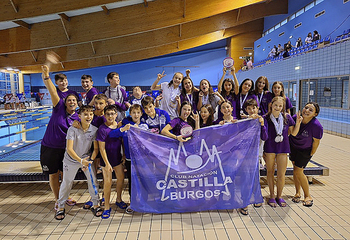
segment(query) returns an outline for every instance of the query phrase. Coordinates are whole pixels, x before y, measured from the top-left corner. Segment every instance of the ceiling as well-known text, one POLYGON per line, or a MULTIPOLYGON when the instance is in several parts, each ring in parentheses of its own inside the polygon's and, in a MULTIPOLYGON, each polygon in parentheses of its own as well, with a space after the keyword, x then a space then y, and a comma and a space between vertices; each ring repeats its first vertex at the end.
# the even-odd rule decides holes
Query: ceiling
MULTIPOLYGON (((40 66, 45 63, 46 51, 52 50, 61 56, 61 63, 54 66, 51 71, 74 70, 130 62, 174 53, 224 39, 232 39, 254 32, 261 34, 263 30, 263 17, 278 14, 286 14, 288 10, 288 0, 196 0, 104 0, 88 0, 82 1, 60 0, 1 0, 0 5, 0 70, 9 67, 16 68, 25 73, 33 73, 40 72, 40 66)), ((253 47, 252 43, 257 39, 251 39, 245 43, 245 47, 253 47)))

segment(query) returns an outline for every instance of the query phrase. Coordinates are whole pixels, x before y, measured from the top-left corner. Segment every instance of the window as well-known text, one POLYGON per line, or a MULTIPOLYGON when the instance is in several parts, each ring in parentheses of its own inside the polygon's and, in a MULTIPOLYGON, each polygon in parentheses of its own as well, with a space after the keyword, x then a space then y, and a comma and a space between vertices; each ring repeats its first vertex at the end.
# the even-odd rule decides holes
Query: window
POLYGON ((321 107, 327 107, 342 108, 347 109, 349 108, 348 103, 348 97, 349 91, 348 93, 349 83, 349 78, 350 77, 347 76, 343 77, 335 77, 319 79, 317 81, 317 101, 321 107))
POLYGON ((305 7, 305 12, 313 7, 314 7, 315 3, 313 2, 312 2, 306 6, 305 7))
POLYGON ((316 4, 315 2, 316 5, 324 1, 325 0, 316 0, 316 4))
POLYGON ((292 15, 288 17, 288 21, 290 21, 295 18, 295 14, 292 14, 292 15))
POLYGON ((280 24, 281 24, 281 26, 287 23, 287 19, 283 20, 280 24))
POLYGON ((302 9, 297 12, 296 12, 295 16, 297 17, 303 13, 304 13, 304 8, 302 9))

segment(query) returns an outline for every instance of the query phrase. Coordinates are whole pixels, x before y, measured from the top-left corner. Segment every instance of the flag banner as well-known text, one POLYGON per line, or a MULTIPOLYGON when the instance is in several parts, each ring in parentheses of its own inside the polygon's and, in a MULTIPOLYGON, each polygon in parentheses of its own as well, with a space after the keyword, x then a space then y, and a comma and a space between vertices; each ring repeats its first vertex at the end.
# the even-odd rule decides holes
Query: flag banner
POLYGON ((221 209, 235 209, 244 207, 250 204, 263 202, 259 179, 259 172, 258 151, 260 139, 260 123, 256 120, 244 120, 233 124, 217 125, 200 129, 193 131, 192 139, 183 143, 171 138, 133 127, 127 132, 130 149, 132 166, 132 183, 131 208, 138 212, 160 213, 183 212, 190 212, 221 209))

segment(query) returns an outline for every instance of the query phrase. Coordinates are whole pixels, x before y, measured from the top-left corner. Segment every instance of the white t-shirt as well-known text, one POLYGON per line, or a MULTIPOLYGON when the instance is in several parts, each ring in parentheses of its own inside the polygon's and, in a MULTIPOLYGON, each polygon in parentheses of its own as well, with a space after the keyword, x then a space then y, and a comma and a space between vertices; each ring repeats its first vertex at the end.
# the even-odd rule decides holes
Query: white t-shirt
POLYGON ((161 88, 163 92, 162 95, 163 97, 161 101, 160 109, 165 110, 169 115, 171 119, 178 117, 177 106, 176 96, 180 96, 181 92, 180 88, 179 87, 175 89, 174 90, 174 86, 172 84, 169 88, 168 83, 169 82, 164 82, 162 83, 161 84, 161 88))

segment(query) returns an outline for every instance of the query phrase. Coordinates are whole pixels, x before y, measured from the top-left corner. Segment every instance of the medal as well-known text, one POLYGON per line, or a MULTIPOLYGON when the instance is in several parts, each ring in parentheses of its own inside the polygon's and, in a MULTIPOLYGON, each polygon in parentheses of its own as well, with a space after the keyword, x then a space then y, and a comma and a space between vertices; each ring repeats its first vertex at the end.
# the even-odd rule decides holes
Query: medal
POLYGON ((240 110, 240 114, 242 115, 244 113, 243 110, 240 110))
POLYGON ((275 142, 278 143, 283 141, 283 136, 281 135, 277 135, 275 139, 275 142))

